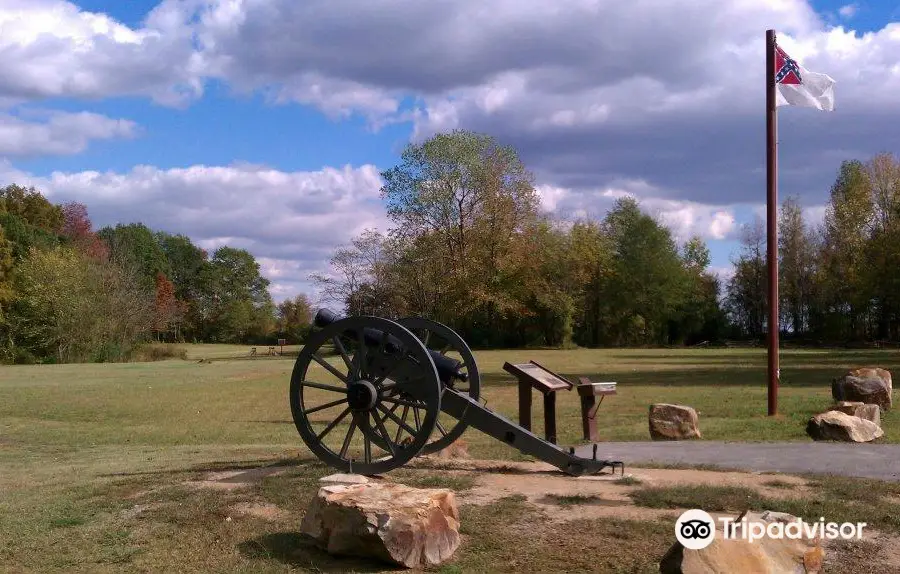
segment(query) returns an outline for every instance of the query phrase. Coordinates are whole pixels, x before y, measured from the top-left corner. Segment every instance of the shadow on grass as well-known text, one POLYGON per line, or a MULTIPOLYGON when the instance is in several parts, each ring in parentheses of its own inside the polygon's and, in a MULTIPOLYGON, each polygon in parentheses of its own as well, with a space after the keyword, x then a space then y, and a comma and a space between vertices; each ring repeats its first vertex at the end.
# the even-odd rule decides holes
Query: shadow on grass
POLYGON ((261 459, 245 461, 238 463, 231 461, 212 462, 180 469, 175 469, 148 471, 109 473, 99 474, 100 477, 156 476, 187 474, 193 473, 216 472, 243 471, 246 473, 273 472, 287 468, 307 467, 311 470, 319 471, 328 468, 318 459, 283 458, 281 459, 261 459))
POLYGON ((292 567, 308 568, 313 571, 342 573, 349 572, 382 572, 402 569, 384 563, 352 557, 339 557, 333 556, 317 547, 313 541, 298 532, 280 532, 263 535, 241 543, 237 545, 238 551, 247 558, 276 560, 292 567))

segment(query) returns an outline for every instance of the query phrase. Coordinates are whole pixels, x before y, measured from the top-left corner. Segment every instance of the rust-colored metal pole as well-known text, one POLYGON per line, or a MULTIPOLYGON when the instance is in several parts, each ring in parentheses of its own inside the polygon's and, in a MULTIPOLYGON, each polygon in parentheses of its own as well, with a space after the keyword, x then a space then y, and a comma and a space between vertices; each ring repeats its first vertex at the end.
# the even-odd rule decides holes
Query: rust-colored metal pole
POLYGON ((768 416, 777 415, 777 398, 780 375, 779 356, 779 306, 778 273, 778 248, 777 217, 778 213, 777 180, 777 130, 775 64, 776 37, 774 29, 766 30, 766 148, 767 170, 767 250, 768 286, 768 416))

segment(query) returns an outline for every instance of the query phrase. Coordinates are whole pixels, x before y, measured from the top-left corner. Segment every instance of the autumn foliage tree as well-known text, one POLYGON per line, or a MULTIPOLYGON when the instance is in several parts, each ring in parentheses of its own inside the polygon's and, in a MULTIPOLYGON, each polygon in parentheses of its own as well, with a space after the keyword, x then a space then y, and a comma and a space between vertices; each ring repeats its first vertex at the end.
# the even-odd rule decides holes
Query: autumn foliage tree
POLYGON ((185 315, 185 304, 177 299, 175 295, 175 285, 161 272, 157 273, 155 289, 155 310, 154 329, 158 339, 164 338, 171 333, 175 340, 179 339, 178 328, 185 315))
POLYGON ((106 244, 93 229, 92 223, 88 215, 87 207, 83 204, 75 202, 71 202, 62 205, 62 225, 59 233, 70 240, 74 246, 89 257, 99 260, 105 260, 109 255, 109 250, 106 244))
POLYGON ((717 284, 707 273, 708 260, 685 261, 670 231, 641 210, 636 200, 621 200, 602 223, 585 221, 566 226, 540 213, 532 176, 513 148, 483 134, 459 130, 407 147, 398 165, 384 172, 382 193, 393 225, 385 234, 368 231, 336 251, 329 272, 314 276, 323 292, 352 314, 373 309, 386 316, 423 315, 452 326, 473 346, 645 344, 688 340, 690 329, 699 332, 718 316, 717 284))

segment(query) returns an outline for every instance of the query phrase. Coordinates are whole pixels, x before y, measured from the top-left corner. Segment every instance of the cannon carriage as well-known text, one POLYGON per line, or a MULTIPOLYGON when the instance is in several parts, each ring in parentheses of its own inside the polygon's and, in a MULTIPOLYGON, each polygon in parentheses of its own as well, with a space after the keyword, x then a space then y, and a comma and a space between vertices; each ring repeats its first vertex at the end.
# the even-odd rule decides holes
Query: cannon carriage
POLYGON ((621 461, 596 460, 596 444, 593 459, 576 456, 573 449, 565 450, 487 408, 480 400, 481 388, 478 367, 470 348, 456 332, 441 323, 418 317, 405 318, 395 321, 373 316, 342 317, 326 309, 320 309, 315 316, 313 332, 297 358, 290 381, 290 403, 293 420, 302 440, 319 459, 340 471, 369 475, 384 473, 402 466, 416 456, 438 452, 451 444, 470 426, 555 467, 572 476, 597 473, 606 468, 625 470, 621 461), (327 382, 322 380, 323 375, 332 378, 327 382), (322 369, 311 369, 315 363, 322 369))

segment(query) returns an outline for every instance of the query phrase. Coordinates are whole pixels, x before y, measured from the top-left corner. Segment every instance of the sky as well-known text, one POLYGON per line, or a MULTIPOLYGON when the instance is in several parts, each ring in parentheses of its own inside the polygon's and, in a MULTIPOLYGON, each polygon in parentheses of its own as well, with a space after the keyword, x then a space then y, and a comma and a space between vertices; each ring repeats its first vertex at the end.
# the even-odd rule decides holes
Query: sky
POLYGON ((491 0, 161 0, 80 0, 0 0, 0 184, 33 185, 55 203, 84 202, 95 227, 136 222, 188 237, 209 251, 224 244, 249 250, 258 260, 276 302, 304 292, 316 299, 309 274, 325 271, 333 251, 367 228, 386 229, 390 224, 379 196, 381 172, 395 165, 404 146, 456 128, 483 132, 515 147, 534 176, 543 209, 562 219, 602 218, 617 198, 630 194, 668 225, 679 242, 699 234, 710 246, 713 269, 727 279, 743 225, 765 214, 765 29, 776 29, 780 47, 807 69, 835 79, 835 111, 779 107, 779 196, 798 198, 812 224, 820 221, 840 162, 899 150, 900 133, 900 3, 889 0, 847 2, 791 0, 491 0))

